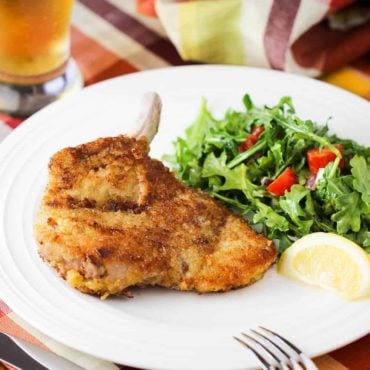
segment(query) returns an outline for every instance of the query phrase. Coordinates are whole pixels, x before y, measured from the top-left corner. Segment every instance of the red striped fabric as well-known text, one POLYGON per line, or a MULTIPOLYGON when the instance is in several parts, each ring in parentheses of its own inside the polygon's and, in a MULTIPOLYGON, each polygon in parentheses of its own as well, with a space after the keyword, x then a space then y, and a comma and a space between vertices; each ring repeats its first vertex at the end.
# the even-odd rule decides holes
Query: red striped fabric
POLYGON ((105 0, 80 0, 79 2, 83 4, 110 23, 115 27, 127 35, 141 44, 145 47, 173 65, 180 65, 184 63, 175 48, 170 41, 159 36, 158 34, 147 28, 141 23, 133 17, 105 0))
POLYGON ((275 69, 283 70, 285 62, 286 52, 288 48, 290 35, 293 28, 294 23, 300 4, 301 0, 274 0, 271 8, 269 17, 264 36, 264 44, 270 66, 275 69))
POLYGON ((10 116, 2 113, 0 113, 0 121, 4 122, 6 124, 13 129, 14 129, 21 124, 24 120, 24 119, 19 118, 10 116))
POLYGON ((72 39, 71 52, 77 63, 84 77, 85 86, 106 79, 129 73, 136 72, 137 70, 133 65, 109 51, 103 46, 90 38, 80 31, 76 27, 72 27, 72 39))
POLYGON ((0 300, 0 319, 3 316, 7 315, 10 311, 11 312, 10 308, 5 304, 6 303, 0 300))
POLYGON ((329 0, 328 2, 331 8, 336 9, 342 8, 349 5, 350 4, 356 1, 357 0, 329 0))
POLYGON ((291 49, 295 59, 300 66, 307 68, 315 68, 327 72, 340 68, 344 63, 348 63, 359 57, 370 50, 370 24, 361 27, 357 27, 345 33, 339 30, 333 30, 327 27, 326 23, 320 23, 312 28, 302 36, 293 44, 291 49))

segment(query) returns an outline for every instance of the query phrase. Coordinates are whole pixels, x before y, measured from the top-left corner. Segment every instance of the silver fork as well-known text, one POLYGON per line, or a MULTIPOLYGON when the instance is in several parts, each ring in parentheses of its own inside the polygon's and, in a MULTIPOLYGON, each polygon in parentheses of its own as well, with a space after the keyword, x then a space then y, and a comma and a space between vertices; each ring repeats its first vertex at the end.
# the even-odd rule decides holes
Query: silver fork
POLYGON ((264 370, 318 370, 318 369, 311 359, 292 343, 278 334, 266 328, 259 326, 258 330, 249 329, 251 334, 241 333, 244 338, 234 337, 238 342, 252 351, 262 364, 264 370))

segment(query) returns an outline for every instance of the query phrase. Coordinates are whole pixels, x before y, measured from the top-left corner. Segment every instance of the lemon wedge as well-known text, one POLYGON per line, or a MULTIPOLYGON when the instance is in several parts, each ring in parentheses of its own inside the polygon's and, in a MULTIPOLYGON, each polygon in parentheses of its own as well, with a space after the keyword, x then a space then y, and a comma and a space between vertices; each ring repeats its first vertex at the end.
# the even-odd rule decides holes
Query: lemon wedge
POLYGON ((293 243, 291 247, 284 251, 278 263, 278 272, 284 275, 312 285, 318 286, 325 289, 330 290, 349 300, 357 299, 369 296, 370 292, 370 260, 369 256, 363 249, 353 242, 343 237, 331 233, 317 232, 305 236, 293 243))

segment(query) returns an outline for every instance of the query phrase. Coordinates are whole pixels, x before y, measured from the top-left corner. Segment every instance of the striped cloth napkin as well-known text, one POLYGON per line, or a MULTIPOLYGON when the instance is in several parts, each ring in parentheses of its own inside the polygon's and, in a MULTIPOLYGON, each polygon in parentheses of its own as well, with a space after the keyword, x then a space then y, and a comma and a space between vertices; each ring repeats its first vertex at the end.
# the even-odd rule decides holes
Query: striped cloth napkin
POLYGON ((253 66, 278 69, 315 77, 344 65, 370 51, 370 1, 336 0, 156 0, 156 8, 158 15, 171 39, 184 59, 215 63, 242 64, 253 66))
MULTIPOLYGON (((85 84, 89 85, 105 79, 142 70, 165 67, 173 65, 181 65, 185 63, 172 43, 167 37, 165 27, 170 33, 170 26, 164 21, 165 29, 157 19, 144 16, 137 13, 135 0, 78 0, 75 5, 72 23, 72 54, 79 66, 84 76, 85 84)), ((0 330, 46 348, 61 356, 68 358, 83 368, 91 370, 103 370, 124 369, 128 368, 103 361, 65 346, 53 340, 32 327, 13 312, 6 304, 0 300, 0 330)), ((370 370, 370 335, 325 356, 320 356, 315 360, 321 370, 370 370)), ((322 78, 327 81, 352 91, 370 100, 370 57, 364 57, 322 78)), ((0 141, 15 128, 22 123, 22 120, 0 114, 0 141)), ((163 19, 166 6, 178 6, 169 1, 162 0, 164 11, 159 10, 159 16, 163 19)), ((266 9, 266 0, 258 0, 262 5, 266 9)), ((326 0, 318 0, 314 2, 328 4, 326 0)), ((217 0, 221 2, 234 2, 234 0, 217 0)), ((238 1, 244 5, 250 0, 238 1)), ((343 0, 331 3, 347 3, 343 0)), ((269 5, 274 1, 268 0, 269 5)), ((169 35, 175 40, 173 34, 169 35)))

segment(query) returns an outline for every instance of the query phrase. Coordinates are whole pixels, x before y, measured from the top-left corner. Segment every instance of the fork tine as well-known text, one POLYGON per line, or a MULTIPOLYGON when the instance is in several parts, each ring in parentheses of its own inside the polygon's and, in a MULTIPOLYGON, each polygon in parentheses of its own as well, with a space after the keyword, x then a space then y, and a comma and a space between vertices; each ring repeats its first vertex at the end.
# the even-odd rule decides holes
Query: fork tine
POLYGON ((274 348, 278 351, 279 355, 283 357, 282 359, 278 357, 278 356, 261 344, 266 350, 267 351, 278 361, 280 369, 285 370, 299 370, 299 368, 295 368, 298 364, 280 347, 266 336, 265 336, 257 331, 252 329, 250 329, 251 332, 260 337, 261 337, 273 345, 274 348))
POLYGON ((234 337, 235 341, 236 340, 244 346, 246 347, 254 353, 254 354, 260 361, 267 370, 273 369, 272 365, 270 365, 258 351, 253 348, 247 343, 241 339, 235 336, 234 337))
POLYGON ((275 332, 271 330, 261 326, 259 326, 259 327, 268 332, 274 335, 280 339, 296 352, 297 354, 301 355, 303 352, 297 347, 292 343, 275 332))
MULTIPOLYGON (((259 344, 268 354, 280 364, 283 364, 283 361, 278 357, 267 347, 260 341, 259 341, 255 338, 247 334, 242 332, 241 334, 255 343, 259 344)), ((251 331, 253 331, 252 329, 251 331)))
POLYGON ((263 338, 273 345, 276 348, 289 360, 290 358, 289 354, 285 351, 272 340, 268 337, 257 331, 253 329, 250 329, 250 331, 259 336, 263 338))
MULTIPOLYGON (((271 330, 261 326, 258 327, 270 333, 278 338, 290 348, 298 355, 300 360, 299 363, 303 364, 306 368, 308 370, 317 370, 317 366, 315 364, 305 353, 292 343, 291 342, 275 332, 271 330)), ((274 342, 266 337, 265 338, 269 341, 276 346, 277 346, 274 342)), ((293 360, 292 359, 291 360, 289 354, 288 356, 293 364, 293 360)), ((281 351, 282 351, 282 349, 278 347, 281 351)))

